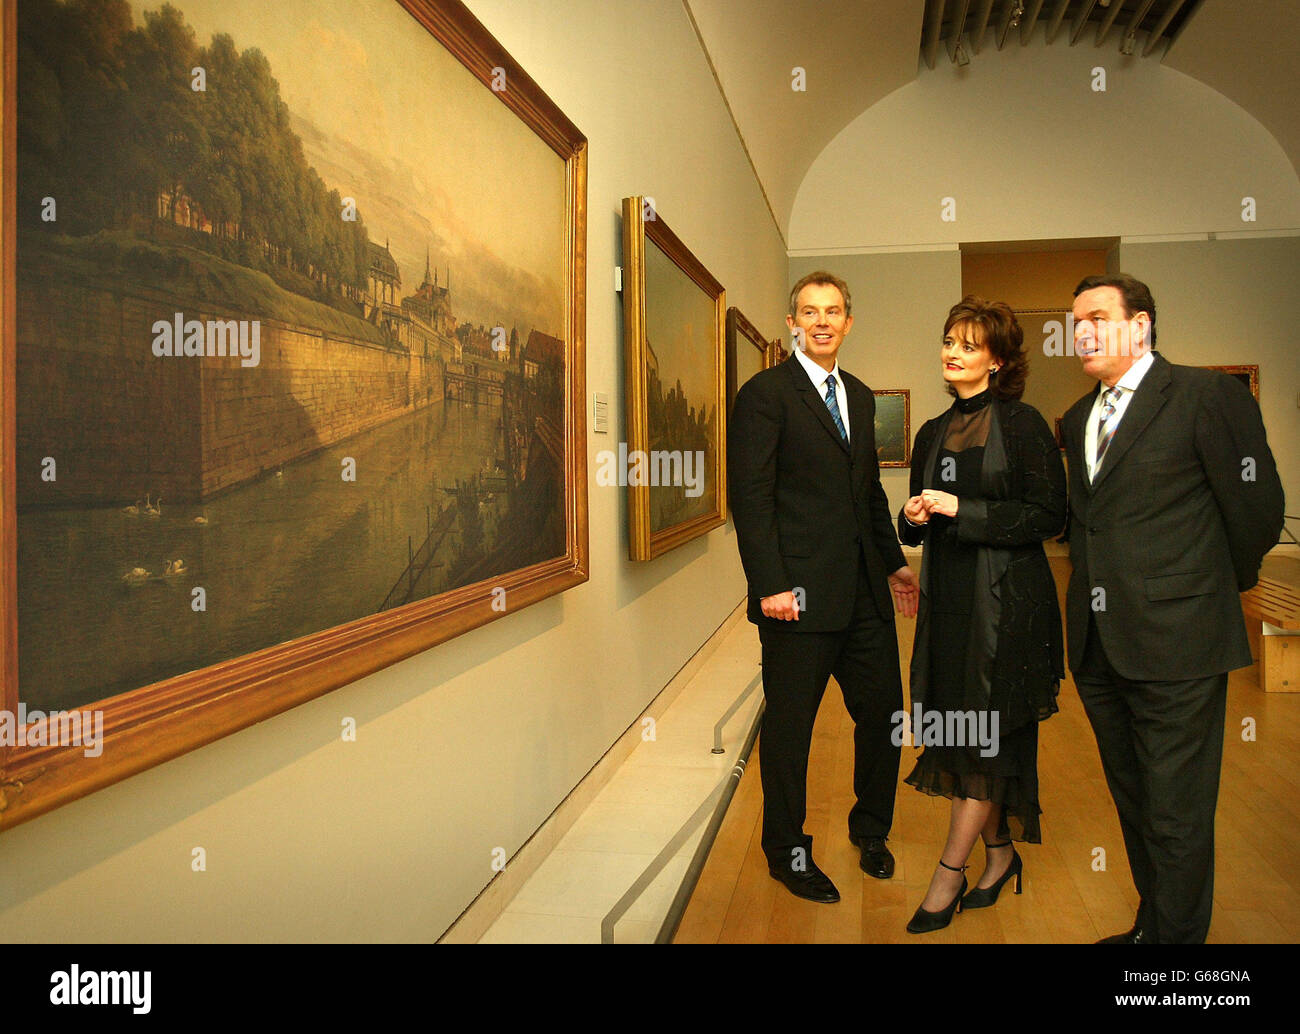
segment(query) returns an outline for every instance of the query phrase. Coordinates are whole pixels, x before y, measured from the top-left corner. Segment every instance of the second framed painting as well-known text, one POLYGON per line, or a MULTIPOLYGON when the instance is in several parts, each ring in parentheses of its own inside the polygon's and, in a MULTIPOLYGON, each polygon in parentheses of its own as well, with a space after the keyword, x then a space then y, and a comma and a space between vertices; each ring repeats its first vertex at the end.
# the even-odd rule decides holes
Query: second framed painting
POLYGON ((1203 368, 1229 374, 1240 381, 1251 393, 1256 402, 1259 403, 1259 366, 1253 365, 1227 365, 1207 366, 1203 368))
POLYGON ((739 387, 755 374, 780 362, 786 357, 779 340, 767 341, 751 321, 737 308, 733 306, 726 311, 727 412, 729 417, 739 387))
POLYGON ((875 437, 879 467, 884 468, 901 468, 910 466, 911 457, 910 408, 910 389, 880 389, 874 391, 876 405, 875 424, 875 437))
POLYGON ((623 300, 626 365, 627 441, 625 471, 628 493, 629 555, 632 560, 650 560, 725 523, 725 457, 726 373, 724 336, 725 290, 663 220, 650 199, 636 196, 623 199, 623 300))

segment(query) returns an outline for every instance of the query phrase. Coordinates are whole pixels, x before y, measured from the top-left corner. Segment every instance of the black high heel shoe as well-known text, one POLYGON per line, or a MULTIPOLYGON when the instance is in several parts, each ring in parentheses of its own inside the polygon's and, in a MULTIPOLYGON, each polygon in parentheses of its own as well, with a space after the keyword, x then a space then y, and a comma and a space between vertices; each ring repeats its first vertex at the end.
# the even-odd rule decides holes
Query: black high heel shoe
MULTIPOLYGON (((967 880, 963 874, 960 888, 950 904, 940 912, 929 912, 919 906, 906 928, 909 933, 926 933, 941 929, 949 925, 955 911, 961 911, 963 898, 967 889, 967 880)), ((964 872, 969 866, 953 867, 948 865, 940 859, 939 864, 950 871, 964 872)))
POLYGON ((1014 893, 1018 895, 1022 893, 1023 864, 1022 859, 1015 850, 1013 843, 1009 840, 998 844, 987 844, 986 849, 1013 846, 1013 856, 1005 872, 990 888, 974 888, 963 898, 963 907, 967 909, 989 907, 996 902, 1003 886, 1011 877, 1015 877, 1014 893))

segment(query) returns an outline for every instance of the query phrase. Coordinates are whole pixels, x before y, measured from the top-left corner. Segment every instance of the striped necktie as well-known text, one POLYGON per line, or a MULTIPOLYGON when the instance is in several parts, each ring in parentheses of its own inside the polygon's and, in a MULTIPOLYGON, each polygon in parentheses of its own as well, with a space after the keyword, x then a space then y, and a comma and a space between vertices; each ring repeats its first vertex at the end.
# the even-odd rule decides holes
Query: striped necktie
POLYGON ((836 382, 834 376, 827 376, 826 381, 827 392, 825 398, 825 402, 834 423, 842 439, 847 443, 848 437, 836 399, 836 382))
POLYGON ((1117 387, 1110 387, 1103 394, 1103 405, 1098 425, 1094 467, 1094 478, 1099 471, 1105 453, 1119 422, 1113 419, 1116 412, 1116 403, 1120 397, 1122 391, 1117 387))

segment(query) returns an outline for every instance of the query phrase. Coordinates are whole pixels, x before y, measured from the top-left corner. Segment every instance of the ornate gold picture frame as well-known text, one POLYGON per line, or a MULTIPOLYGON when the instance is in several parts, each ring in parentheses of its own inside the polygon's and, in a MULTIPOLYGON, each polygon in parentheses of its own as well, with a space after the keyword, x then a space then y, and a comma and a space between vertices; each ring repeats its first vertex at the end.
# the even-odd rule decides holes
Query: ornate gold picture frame
POLYGON ((735 306, 727 308, 726 321, 727 384, 727 412, 729 417, 739 387, 755 373, 768 368, 781 361, 780 342, 766 340, 751 321, 735 306))
POLYGON ((341 47, 334 59, 311 52, 294 33, 325 14, 308 0, 286 0, 274 9, 234 0, 218 9, 232 27, 208 43, 189 28, 183 0, 140 26, 128 6, 104 5, 104 17, 122 22, 99 34, 64 0, 5 0, 0 383, 0 825, 3 829, 253 724, 587 580, 589 557, 585 430, 586 138, 459 0, 396 0, 329 28, 341 47), (234 146, 221 135, 239 122, 210 116, 204 105, 226 103, 235 82, 268 130, 234 146), (259 192, 234 200, 270 168, 300 185, 298 204, 269 205, 259 192), (56 150, 70 133, 104 141, 103 161, 67 162, 56 150), (258 324, 260 356, 241 329, 240 353, 212 350, 213 327, 258 324), (348 117, 313 122, 311 104, 324 88, 312 64, 333 60, 326 107, 348 117), (424 167, 404 195, 381 179, 395 159, 424 167), (41 130, 70 95, 99 106, 67 113, 61 134, 41 130), (143 614, 167 613, 171 637, 154 652, 143 614), (430 149, 459 156, 447 184, 421 155, 430 149), (415 132, 375 133, 398 110, 423 119, 415 132), (19 675, 79 667, 83 684, 63 708, 73 680, 19 675), (96 72, 101 61, 141 61, 136 79, 96 72), (60 76, 89 75, 105 89, 59 90, 60 76), (315 594, 322 605, 304 626, 285 617, 315 594), (46 416, 76 392, 79 423, 46 416), (483 447, 471 471, 449 441, 483 447), (38 633, 48 621, 68 631, 64 645, 38 633), (74 625, 89 593, 95 630, 74 625), (270 534, 244 518, 251 511, 283 526, 270 534), (384 551, 360 557, 347 543, 379 541, 384 551), (267 538, 264 562, 251 559, 257 534, 267 538), (437 104, 417 104, 436 81, 437 104), (356 618, 328 617, 352 602, 356 618), (242 504, 242 493, 279 496, 242 504))
POLYGON ((875 434, 878 460, 880 468, 904 468, 910 466, 912 437, 910 431, 910 389, 873 390, 876 401, 875 434))
POLYGON ((648 198, 637 196, 623 199, 623 299, 626 369, 627 435, 625 473, 628 491, 629 555, 632 560, 649 560, 724 524, 726 511, 725 446, 726 407, 725 290, 669 227, 648 198))

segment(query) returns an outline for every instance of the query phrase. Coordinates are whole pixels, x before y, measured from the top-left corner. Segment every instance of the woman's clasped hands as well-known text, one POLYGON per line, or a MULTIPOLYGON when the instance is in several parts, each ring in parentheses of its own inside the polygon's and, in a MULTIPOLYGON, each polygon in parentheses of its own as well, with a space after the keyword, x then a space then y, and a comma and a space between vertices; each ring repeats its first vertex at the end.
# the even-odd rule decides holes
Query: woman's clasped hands
POLYGON ((924 489, 919 496, 910 496, 904 507, 904 515, 912 524, 922 525, 927 523, 933 514, 956 518, 958 510, 958 497, 953 494, 931 489, 924 489))

